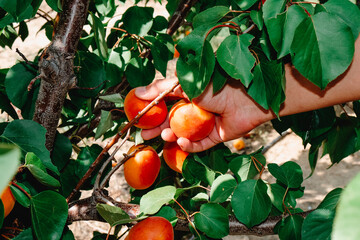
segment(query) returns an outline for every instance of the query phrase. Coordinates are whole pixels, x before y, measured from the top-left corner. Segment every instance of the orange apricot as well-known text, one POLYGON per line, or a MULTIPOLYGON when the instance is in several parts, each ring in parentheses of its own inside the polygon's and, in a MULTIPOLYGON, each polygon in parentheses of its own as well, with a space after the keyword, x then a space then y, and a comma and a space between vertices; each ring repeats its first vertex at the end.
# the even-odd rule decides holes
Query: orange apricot
POLYGON ((163 151, 163 156, 165 161, 170 168, 177 172, 182 173, 182 169, 183 163, 188 155, 189 155, 189 153, 182 150, 179 145, 175 142, 167 142, 164 144, 163 151))
POLYGON ((241 139, 237 139, 233 141, 233 145, 236 150, 239 151, 245 148, 245 142, 241 139))
POLYGON ((170 127, 177 137, 183 137, 188 139, 191 141, 198 141, 205 138, 210 134, 214 127, 215 123, 215 116, 214 114, 199 107, 195 104, 184 99, 182 99, 173 106, 170 111, 169 115, 170 127))
MULTIPOLYGON (((144 129, 150 129, 160 125, 160 124, 164 122, 167 116, 167 108, 165 103, 162 99, 158 104, 154 106, 141 117, 134 125, 139 128, 144 129)), ((136 117, 138 113, 151 103, 151 101, 141 99, 135 96, 135 89, 132 89, 127 95, 124 101, 124 110, 127 117, 129 121, 136 117)))
POLYGON ((176 47, 175 45, 175 49, 173 58, 179 58, 180 56, 180 54, 176 48, 176 47))
POLYGON ((139 149, 134 156, 127 160, 124 164, 124 175, 127 182, 130 186, 136 189, 145 189, 149 187, 153 184, 157 177, 159 173, 161 165, 160 159, 156 151, 152 147, 143 145, 138 145, 130 148, 128 154, 132 154, 135 150, 139 149))
POLYGON ((126 239, 129 240, 173 240, 174 238, 174 233, 173 228, 170 222, 166 219, 162 217, 157 216, 147 217, 146 219, 141 221, 135 225, 131 228, 128 235, 126 239))
POLYGON ((7 186, 4 190, 1 195, 1 199, 4 207, 4 218, 8 216, 14 207, 15 203, 15 198, 12 193, 9 186, 7 186))

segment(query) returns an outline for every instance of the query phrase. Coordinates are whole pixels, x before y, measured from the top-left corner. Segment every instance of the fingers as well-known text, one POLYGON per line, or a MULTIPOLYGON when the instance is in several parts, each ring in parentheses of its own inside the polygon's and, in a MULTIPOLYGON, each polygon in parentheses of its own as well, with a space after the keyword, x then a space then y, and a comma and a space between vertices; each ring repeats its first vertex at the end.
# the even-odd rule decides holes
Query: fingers
POLYGON ((145 140, 149 140, 156 137, 160 135, 164 129, 168 129, 169 127, 169 121, 168 116, 165 121, 159 126, 151 129, 143 129, 141 133, 142 138, 145 140))
POLYGON ((210 134, 205 138, 199 141, 193 142, 185 138, 178 138, 177 141, 178 145, 180 146, 183 151, 190 152, 199 152, 204 151, 210 148, 223 141, 220 136, 215 126, 214 128, 210 134))
MULTIPOLYGON (((140 98, 146 100, 152 100, 156 98, 159 94, 168 89, 171 88, 177 79, 175 78, 171 78, 173 79, 161 79, 155 80, 150 84, 146 86, 142 87, 139 87, 135 89, 135 95, 140 98)), ((180 86, 177 86, 172 93, 168 95, 171 96, 184 97, 185 95, 180 86)))

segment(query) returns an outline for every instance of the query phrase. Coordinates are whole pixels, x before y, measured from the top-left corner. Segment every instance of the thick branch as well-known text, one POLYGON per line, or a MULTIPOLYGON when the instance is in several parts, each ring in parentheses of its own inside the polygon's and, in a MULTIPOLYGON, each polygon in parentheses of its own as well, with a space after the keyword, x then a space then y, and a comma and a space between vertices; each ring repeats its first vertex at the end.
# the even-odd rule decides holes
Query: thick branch
MULTIPOLYGON (((261 236, 272 235, 274 234, 273 230, 278 221, 283 217, 281 216, 268 217, 265 221, 260 224, 249 229, 243 224, 238 221, 234 216, 230 216, 229 219, 230 228, 229 231, 229 235, 252 235, 261 236)), ((80 200, 74 204, 69 208, 68 223, 69 224, 75 221, 89 220, 104 221, 101 217, 97 212, 95 207, 91 202, 91 198, 90 198, 80 200)), ((135 204, 128 204, 114 201, 109 199, 112 204, 121 208, 131 217, 133 218, 140 213, 140 206, 135 204)), ((189 231, 188 223, 184 215, 180 212, 178 212, 178 221, 175 227, 175 230, 182 231, 189 231)), ((296 214, 306 217, 311 211, 296 214)))
POLYGON ((51 44, 44 52, 39 63, 41 82, 40 89, 35 109, 33 120, 39 123, 45 127, 47 131, 46 136, 46 147, 51 151, 52 149, 61 112, 66 95, 69 89, 75 85, 75 75, 73 69, 73 59, 83 26, 86 20, 89 0, 69 0, 64 2, 63 11, 53 40, 51 44))

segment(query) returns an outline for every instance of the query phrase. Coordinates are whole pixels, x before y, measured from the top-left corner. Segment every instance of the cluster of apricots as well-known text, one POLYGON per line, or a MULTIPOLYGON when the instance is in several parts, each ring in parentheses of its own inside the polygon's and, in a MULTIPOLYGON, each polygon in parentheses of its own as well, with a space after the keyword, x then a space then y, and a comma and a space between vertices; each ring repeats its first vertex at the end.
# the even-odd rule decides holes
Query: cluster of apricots
POLYGON ((7 186, 3 191, 1 194, 1 197, 0 197, 3 204, 4 210, 4 218, 6 218, 10 213, 13 209, 16 201, 14 196, 13 195, 9 186, 7 186))
MULTIPOLYGON (((215 115, 199 107, 195 104, 185 99, 182 99, 172 106, 169 112, 169 121, 171 129, 177 137, 183 137, 193 141, 198 141, 208 136, 214 128, 215 122, 215 115)), ((145 189, 151 186, 156 179, 160 170, 161 161, 155 150, 149 146, 138 145, 131 148, 127 154, 130 154, 137 150, 133 156, 124 163, 124 173, 127 183, 132 187, 136 189, 145 189)), ((166 103, 162 100, 143 115, 134 125, 139 128, 146 129, 154 128, 162 124, 167 117, 168 113, 166 103)), ((163 156, 165 161, 170 168, 177 172, 182 173, 182 165, 189 153, 182 150, 176 142, 165 142, 163 150, 163 156)), ((124 101, 124 111, 129 121, 136 117, 138 113, 146 107, 152 101, 142 100, 135 95, 134 90, 130 90, 124 101)))
MULTIPOLYGON (((169 112, 169 119, 170 127, 177 137, 183 137, 193 141, 198 141, 208 136, 213 129, 215 124, 215 115, 199 107, 195 104, 185 99, 182 99, 172 106, 169 112)), ((161 161, 158 154, 152 147, 144 145, 137 145, 130 148, 128 152, 131 157, 124 163, 124 175, 127 182, 132 188, 139 189, 145 189, 150 187, 155 181, 159 173, 161 165, 161 161)), ((170 222, 164 218, 153 216, 141 221, 131 228, 125 240, 137 240, 141 239, 148 240, 174 240, 174 234, 172 226, 170 222)), ((166 103, 162 100, 145 113, 133 126, 143 129, 149 129, 154 128, 160 125, 166 120, 168 113, 166 103)), ((182 173, 182 165, 189 153, 182 150, 176 142, 165 142, 163 149, 163 157, 167 165, 176 172, 182 173)), ((130 90, 124 101, 124 111, 129 121, 135 118, 151 101, 142 100, 135 96, 134 90, 130 90)))

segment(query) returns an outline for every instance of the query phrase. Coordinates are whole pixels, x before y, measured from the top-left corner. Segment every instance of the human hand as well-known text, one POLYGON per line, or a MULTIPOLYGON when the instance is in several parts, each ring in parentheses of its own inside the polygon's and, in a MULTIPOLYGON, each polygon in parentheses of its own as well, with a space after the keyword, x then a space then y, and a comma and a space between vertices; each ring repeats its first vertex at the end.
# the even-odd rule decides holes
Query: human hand
MULTIPOLYGON (((176 140, 178 144, 184 151, 191 152, 198 152, 203 151, 212 147, 219 143, 231 140, 240 137, 262 123, 272 118, 271 112, 264 110, 251 99, 246 93, 242 85, 239 81, 229 80, 222 90, 215 94, 213 94, 212 84, 209 85, 203 94, 193 100, 194 103, 206 110, 215 113, 215 126, 209 136, 199 141, 193 142, 185 138, 177 138, 169 126, 169 122, 168 118, 159 126, 155 128, 146 130, 142 130, 142 137, 147 140, 155 137, 159 135, 166 141, 172 142, 176 140)), ((170 88, 177 79, 167 79, 157 80, 145 87, 140 87, 135 90, 135 95, 140 98, 146 100, 151 100, 155 98, 162 92, 170 88)), ((188 98, 179 85, 168 95, 177 97, 188 98)))

